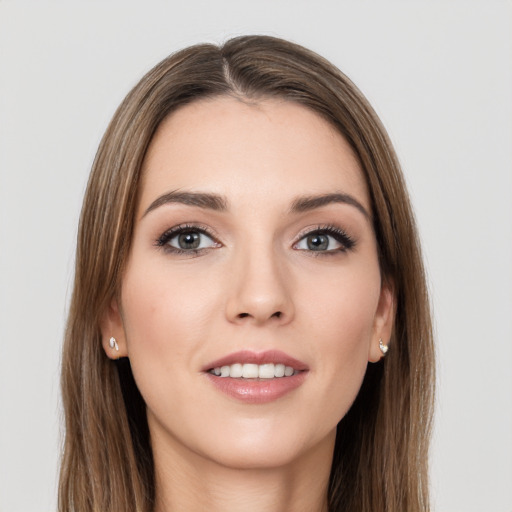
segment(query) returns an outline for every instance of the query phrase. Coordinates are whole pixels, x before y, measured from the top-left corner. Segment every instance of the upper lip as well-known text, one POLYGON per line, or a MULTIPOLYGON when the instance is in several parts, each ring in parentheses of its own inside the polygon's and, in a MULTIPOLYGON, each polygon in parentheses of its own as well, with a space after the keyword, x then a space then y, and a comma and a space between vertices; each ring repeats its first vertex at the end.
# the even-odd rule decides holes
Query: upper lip
POLYGON ((279 350, 268 350, 259 352, 248 350, 242 350, 227 355, 209 363, 203 367, 202 371, 208 371, 214 368, 225 366, 229 366, 236 363, 258 364, 259 365, 271 363, 278 364, 283 364, 291 367, 298 371, 308 370, 308 366, 301 361, 279 350))

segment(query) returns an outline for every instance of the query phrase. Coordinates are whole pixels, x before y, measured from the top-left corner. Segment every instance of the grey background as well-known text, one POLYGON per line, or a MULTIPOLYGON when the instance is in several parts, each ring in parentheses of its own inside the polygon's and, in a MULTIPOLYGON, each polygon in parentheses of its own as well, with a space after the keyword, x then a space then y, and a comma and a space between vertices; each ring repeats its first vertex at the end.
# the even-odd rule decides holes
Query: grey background
POLYGON ((266 1, 193 1, 186 2, 0 2, 0 512, 55 511, 60 434, 59 369, 61 340, 71 286, 77 220, 88 172, 101 136, 118 103, 144 72, 173 50, 201 41, 220 42, 230 36, 247 33, 265 33, 289 38, 326 56, 354 80, 377 109, 395 144, 408 181, 422 237, 435 313, 439 363, 437 413, 432 458, 433 510, 440 512, 512 512, 512 84, 511 1, 266 1))

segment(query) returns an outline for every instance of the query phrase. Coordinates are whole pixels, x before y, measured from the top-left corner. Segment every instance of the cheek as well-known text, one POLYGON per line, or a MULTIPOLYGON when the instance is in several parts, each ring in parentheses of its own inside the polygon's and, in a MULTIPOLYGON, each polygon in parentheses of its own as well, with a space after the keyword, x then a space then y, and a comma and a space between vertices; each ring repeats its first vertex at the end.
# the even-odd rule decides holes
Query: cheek
POLYGON ((208 280, 202 280, 201 289, 198 289, 198 277, 185 272, 172 269, 168 266, 151 264, 139 265, 135 259, 124 275, 121 303, 127 347, 133 373, 138 386, 149 408, 166 408, 170 410, 181 402, 193 402, 193 395, 187 396, 189 388, 184 380, 184 376, 196 373, 204 350, 205 338, 212 324, 212 315, 218 308, 215 287, 211 286, 208 280), (171 393, 170 383, 180 389, 180 393, 171 393))
POLYGON ((380 273, 377 266, 361 265, 361 268, 353 268, 326 276, 322 279, 317 279, 313 282, 303 281, 303 293, 299 294, 307 299, 300 304, 304 312, 300 316, 307 317, 319 331, 325 334, 322 338, 329 344, 334 344, 333 349, 341 351, 359 348, 363 345, 367 348, 372 336, 374 321, 380 294, 380 273))
POLYGON ((122 294, 123 316, 129 351, 137 351, 139 347, 150 349, 158 357, 159 353, 168 353, 171 346, 173 350, 180 351, 180 340, 193 340, 201 338, 201 333, 210 320, 216 304, 215 288, 209 285, 208 280, 203 281, 199 290, 196 276, 181 272, 172 271, 161 267, 153 266, 151 270, 140 272, 128 270, 125 276, 122 294))
POLYGON ((147 264, 141 265, 134 259, 132 265, 128 267, 124 277, 121 301, 128 354, 134 378, 148 408, 148 414, 173 432, 180 432, 180 424, 187 417, 188 424, 203 425, 202 407, 192 407, 197 401, 197 391, 189 385, 191 376, 197 375, 198 362, 204 347, 205 331, 210 324, 211 313, 214 309, 215 298, 207 286, 198 291, 197 280, 183 272, 177 272, 165 265, 147 264))
POLYGON ((302 308, 309 311, 307 315, 311 326, 309 330, 315 343, 316 361, 316 371, 310 376, 316 379, 323 390, 316 398, 323 403, 322 408, 328 418, 325 423, 333 426, 345 415, 358 393, 367 368, 370 345, 373 340, 373 328, 380 292, 380 274, 377 267, 366 266, 361 272, 343 273, 325 280, 317 280, 315 287, 308 287, 312 292, 307 303, 302 304, 302 308))

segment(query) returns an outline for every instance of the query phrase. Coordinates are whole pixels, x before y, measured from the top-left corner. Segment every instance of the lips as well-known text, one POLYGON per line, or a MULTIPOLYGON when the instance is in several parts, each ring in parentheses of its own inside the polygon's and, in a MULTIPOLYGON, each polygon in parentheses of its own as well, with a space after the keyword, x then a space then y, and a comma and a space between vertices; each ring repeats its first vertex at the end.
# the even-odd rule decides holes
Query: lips
POLYGON ((239 401, 253 404, 270 402, 278 399, 298 388, 304 382, 309 370, 306 364, 280 351, 274 350, 262 352, 240 351, 211 362, 202 369, 216 389, 239 401))

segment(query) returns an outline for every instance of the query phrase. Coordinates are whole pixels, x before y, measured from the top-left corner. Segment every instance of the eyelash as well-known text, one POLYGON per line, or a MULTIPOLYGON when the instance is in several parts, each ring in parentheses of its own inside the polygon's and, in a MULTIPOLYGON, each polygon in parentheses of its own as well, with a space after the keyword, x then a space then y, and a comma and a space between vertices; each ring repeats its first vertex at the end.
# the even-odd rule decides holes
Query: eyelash
POLYGON ((313 229, 309 229, 299 235, 298 240, 294 245, 295 246, 301 241, 307 237, 314 235, 325 235, 333 237, 337 242, 341 244, 340 248, 323 251, 317 251, 301 249, 310 255, 316 257, 327 256, 331 256, 350 251, 355 247, 356 241, 344 230, 334 225, 319 225, 313 229))
MULTIPOLYGON (((181 224, 166 231, 156 240, 155 245, 160 248, 169 253, 180 255, 194 256, 215 247, 211 247, 194 249, 181 249, 170 245, 169 241, 183 233, 191 232, 203 234, 210 238, 218 247, 220 243, 209 229, 205 226, 194 224, 181 224)), ((333 237, 337 242, 341 244, 340 248, 323 251, 318 251, 299 249, 315 257, 324 256, 330 256, 352 250, 356 243, 354 239, 339 227, 332 225, 320 225, 313 229, 310 229, 300 234, 297 241, 293 244, 293 248, 301 241, 309 236, 316 235, 325 235, 333 237)))
POLYGON ((208 248, 190 249, 181 249, 170 245, 168 242, 180 234, 190 232, 199 233, 207 236, 218 246, 220 245, 216 238, 207 227, 195 224, 181 224, 166 231, 157 239, 155 245, 170 253, 181 255, 193 256, 215 247, 208 248))

